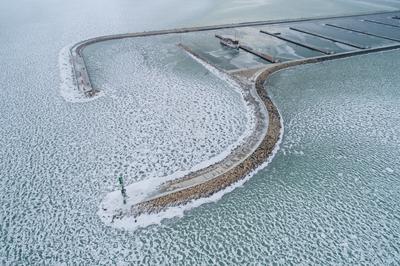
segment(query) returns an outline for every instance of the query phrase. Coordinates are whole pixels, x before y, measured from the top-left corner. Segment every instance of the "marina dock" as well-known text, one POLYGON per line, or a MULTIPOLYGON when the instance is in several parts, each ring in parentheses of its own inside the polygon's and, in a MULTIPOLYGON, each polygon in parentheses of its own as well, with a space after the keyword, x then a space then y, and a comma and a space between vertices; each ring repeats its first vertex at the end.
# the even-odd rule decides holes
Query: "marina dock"
MULTIPOLYGON (((398 30, 400 27, 399 12, 382 12, 382 13, 347 15, 341 16, 293 19, 289 20, 261 21, 241 23, 236 23, 212 26, 185 28, 167 30, 132 33, 120 34, 97 37, 79 42, 70 49, 71 59, 75 75, 76 84, 79 90, 88 97, 95 95, 99 90, 94 88, 87 70, 83 53, 84 48, 95 43, 126 38, 145 37, 173 34, 183 34, 197 32, 222 31, 214 35, 219 38, 224 35, 224 30, 231 29, 238 30, 251 27, 259 29, 259 33, 267 36, 281 40, 296 49, 300 47, 306 49, 328 56, 336 52, 320 47, 308 41, 320 39, 337 44, 341 44, 353 49, 366 49, 379 47, 375 45, 361 44, 351 38, 345 39, 341 36, 340 32, 333 34, 329 31, 324 29, 333 28, 341 30, 394 42, 393 44, 400 42, 400 34, 398 30), (370 23, 385 28, 391 27, 393 31, 390 36, 370 32, 368 27, 370 23), (361 30, 357 28, 345 27, 340 24, 341 21, 350 21, 352 20, 364 23, 365 29, 361 30), (267 27, 276 27, 277 25, 288 30, 285 34, 280 33, 276 34, 270 32, 267 27), (318 26, 318 30, 312 30, 307 28, 310 24, 318 26)), ((252 43, 244 42, 239 38, 239 48, 241 52, 251 54, 259 58, 268 64, 282 62, 288 60, 285 58, 280 58, 278 54, 273 54, 264 50, 255 47, 252 43)), ((266 38, 265 43, 265 48, 268 48, 268 41, 266 38)), ((185 45, 190 48, 190 43, 185 45)), ((214 41, 210 38, 210 42, 214 41)), ((392 45, 384 45, 389 47, 392 45)))

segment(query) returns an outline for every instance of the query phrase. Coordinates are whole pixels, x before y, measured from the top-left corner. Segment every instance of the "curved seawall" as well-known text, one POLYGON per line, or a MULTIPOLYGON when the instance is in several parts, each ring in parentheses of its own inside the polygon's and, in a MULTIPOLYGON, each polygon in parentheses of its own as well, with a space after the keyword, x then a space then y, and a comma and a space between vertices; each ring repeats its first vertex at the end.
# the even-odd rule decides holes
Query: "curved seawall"
MULTIPOLYGON (((358 55, 400 48, 400 44, 393 44, 384 46, 300 59, 272 65, 262 70, 247 69, 227 72, 219 68, 184 45, 179 46, 207 68, 213 68, 225 75, 241 88, 246 102, 254 108, 255 126, 251 135, 246 137, 243 142, 221 161, 215 163, 176 179, 156 184, 152 191, 123 207, 119 206, 103 206, 100 211, 100 215, 111 223, 117 219, 122 219, 126 217, 136 217, 148 213, 158 213, 170 207, 182 205, 201 198, 207 198, 247 177, 262 166, 273 154, 277 144, 280 139, 283 125, 277 108, 269 97, 264 84, 270 75, 280 70, 298 65, 315 63, 358 55), (254 83, 248 81, 248 77, 258 73, 254 83)), ((236 24, 221 26, 173 30, 99 37, 76 44, 71 50, 72 62, 74 67, 77 84, 81 91, 90 98, 98 91, 92 87, 83 56, 82 51, 86 46, 97 42, 115 39, 167 34, 245 26, 272 24, 276 23, 257 22, 244 24, 236 24)))
MULTIPOLYGON (((277 108, 268 95, 267 89, 264 86, 265 81, 276 72, 287 68, 305 64, 315 63, 349 57, 351 56, 381 51, 388 50, 388 47, 377 48, 327 56, 311 58, 282 63, 273 66, 265 69, 257 76, 254 87, 259 98, 268 112, 268 129, 266 134, 262 139, 256 149, 251 154, 242 154, 242 158, 238 158, 240 162, 230 169, 206 181, 196 184, 174 191, 168 191, 132 206, 129 212, 122 212, 116 213, 113 219, 117 219, 126 216, 137 216, 146 213, 160 212, 168 207, 185 204, 190 201, 210 196, 217 192, 226 188, 244 178, 262 165, 272 154, 275 147, 279 140, 282 126, 280 116, 277 108)), ((205 168, 180 179, 177 181, 168 182, 168 186, 173 186, 192 177, 203 173, 208 168, 205 168)), ((215 168, 220 164, 225 164, 227 159, 210 166, 215 168)), ((238 72, 234 75, 239 75, 242 73, 238 72)), ((257 119, 263 119, 261 116, 257 119)))

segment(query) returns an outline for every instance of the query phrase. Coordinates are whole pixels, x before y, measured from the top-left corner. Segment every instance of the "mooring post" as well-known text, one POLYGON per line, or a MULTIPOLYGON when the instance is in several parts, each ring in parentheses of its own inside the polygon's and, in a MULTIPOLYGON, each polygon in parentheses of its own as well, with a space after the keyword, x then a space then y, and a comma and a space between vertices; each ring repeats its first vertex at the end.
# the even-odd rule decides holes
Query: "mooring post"
POLYGON ((123 204, 126 204, 127 194, 126 196, 126 191, 123 180, 122 176, 121 176, 118 178, 119 182, 119 183, 121 187, 121 192, 123 199, 123 204))

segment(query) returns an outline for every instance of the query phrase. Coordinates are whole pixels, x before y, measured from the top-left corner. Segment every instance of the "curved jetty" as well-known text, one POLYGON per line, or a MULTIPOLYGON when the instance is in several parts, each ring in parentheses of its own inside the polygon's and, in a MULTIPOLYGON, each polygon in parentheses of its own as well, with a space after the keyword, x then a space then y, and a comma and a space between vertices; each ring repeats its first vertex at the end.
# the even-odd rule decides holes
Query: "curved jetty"
MULTIPOLYGON (((210 196, 242 179, 251 173, 265 162, 272 153, 280 138, 282 125, 280 116, 277 108, 270 98, 264 85, 269 76, 280 70, 300 65, 320 62, 364 54, 392 49, 399 49, 400 45, 396 48, 392 47, 384 47, 345 53, 304 59, 277 64, 259 71, 256 79, 254 88, 258 96, 253 99, 259 99, 268 112, 268 116, 263 117, 261 113, 256 112, 257 123, 260 124, 263 119, 268 119, 268 130, 252 153, 239 152, 244 148, 240 146, 222 161, 206 168, 190 174, 177 180, 170 181, 162 185, 160 193, 144 201, 132 206, 129 212, 116 213, 113 218, 121 218, 126 215, 135 217, 143 213, 159 212, 169 207, 188 203, 189 201, 210 196), (239 162, 229 168, 225 167, 233 162, 232 157, 239 162), (211 178, 207 174, 214 169, 218 169, 211 178)), ((249 76, 258 70, 243 70, 232 73, 237 79, 241 76, 249 76)), ((259 130, 252 138, 255 139, 261 135, 259 130)), ((252 143, 248 143, 243 145, 249 147, 252 143)))
MULTIPOLYGON (((178 45, 197 60, 213 67, 231 78, 242 89, 245 101, 254 108, 255 124, 251 135, 245 138, 242 144, 237 147, 224 159, 214 164, 174 180, 170 180, 155 187, 152 192, 129 204, 123 208, 107 206, 108 210, 104 208, 104 216, 112 222, 116 219, 121 219, 125 217, 136 217, 145 213, 157 213, 169 207, 185 204, 193 200, 210 196, 219 191, 228 187, 249 175, 258 168, 273 154, 275 147, 279 141, 282 131, 281 119, 277 108, 269 97, 264 85, 266 79, 274 73, 280 70, 298 65, 315 63, 358 55, 400 48, 400 43, 390 44, 390 45, 368 48, 364 47, 350 51, 338 53, 321 53, 324 55, 295 60, 270 64, 266 67, 255 69, 246 69, 226 71, 216 66, 187 46, 180 44, 178 45), (255 80, 250 79, 255 76, 255 80)), ((91 39, 78 43, 71 48, 71 55, 78 88, 89 97, 96 94, 97 90, 92 87, 83 56, 82 51, 87 45, 107 40, 168 34, 252 26, 310 21, 317 21, 322 18, 309 19, 259 22, 232 24, 216 26, 188 28, 181 29, 105 36, 91 39)), ((309 45, 299 44, 304 47, 310 47, 315 50, 322 50, 309 45)), ((328 18, 342 18, 355 16, 340 16, 328 18)), ((278 62, 275 59, 268 61, 278 62)), ((284 40, 288 38, 279 37, 284 40)))

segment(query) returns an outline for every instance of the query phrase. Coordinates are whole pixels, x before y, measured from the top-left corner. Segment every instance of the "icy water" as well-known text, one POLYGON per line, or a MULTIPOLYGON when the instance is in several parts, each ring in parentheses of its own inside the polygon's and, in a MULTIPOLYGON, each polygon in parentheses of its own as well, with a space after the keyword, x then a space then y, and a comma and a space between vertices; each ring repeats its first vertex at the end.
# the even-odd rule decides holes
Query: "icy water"
MULTIPOLYGON (((104 98, 88 103, 69 103, 60 94, 59 52, 66 46, 90 37, 107 34, 235 21, 328 15, 399 8, 395 1, 302 1, 287 1, 283 7, 282 1, 171 1, 134 2, 122 0, 114 1, 17 1, 5 0, 0 2, 0 114, 0 264, 51 265, 63 263, 92 265, 107 264, 195 264, 226 263, 305 262, 361 263, 365 261, 377 264, 399 263, 398 161, 398 124, 397 64, 398 52, 343 61, 338 68, 335 61, 324 66, 306 67, 277 75, 271 82, 272 92, 287 124, 283 148, 269 167, 255 176, 244 186, 225 196, 216 203, 204 205, 189 212, 182 218, 168 220, 162 224, 132 232, 113 229, 103 224, 95 213, 104 194, 113 189, 115 176, 122 169, 129 169, 120 153, 127 152, 128 137, 119 135, 118 124, 128 105, 121 104, 121 109, 105 109, 114 98, 104 98), (333 103, 326 103, 319 109, 320 95, 335 96, 335 92, 343 96, 347 104, 341 109, 333 103), (318 92, 312 91, 312 80, 319 82, 318 92), (339 81, 342 75, 349 75, 350 81, 339 81), (245 7, 247 11, 238 16, 237 9, 245 7), (364 67, 361 77, 355 66, 364 67), (308 117, 319 119, 310 125, 308 117), (373 76, 372 69, 378 71, 379 76, 373 76), (295 2, 296 8, 286 12, 295 2)), ((209 81, 218 81, 209 75, 209 81)))

